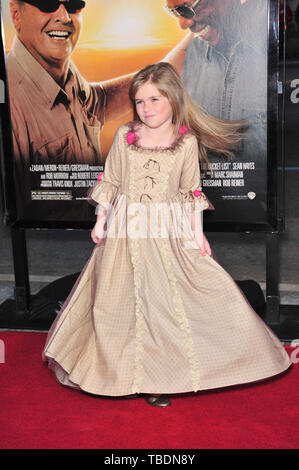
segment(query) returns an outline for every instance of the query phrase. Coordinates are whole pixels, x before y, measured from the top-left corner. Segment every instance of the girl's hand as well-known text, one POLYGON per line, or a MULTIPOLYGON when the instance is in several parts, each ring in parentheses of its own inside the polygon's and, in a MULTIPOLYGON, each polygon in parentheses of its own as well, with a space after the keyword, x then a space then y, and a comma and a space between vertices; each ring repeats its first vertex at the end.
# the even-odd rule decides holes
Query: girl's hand
POLYGON ((210 257, 212 255, 212 251, 209 243, 207 239, 203 233, 199 233, 201 234, 195 234, 195 239, 199 246, 201 251, 202 256, 205 256, 207 253, 210 257))
POLYGON ((103 219, 97 221, 91 233, 91 237, 94 243, 98 244, 99 245, 104 245, 104 240, 106 236, 106 233, 104 229, 104 225, 105 221, 103 219))

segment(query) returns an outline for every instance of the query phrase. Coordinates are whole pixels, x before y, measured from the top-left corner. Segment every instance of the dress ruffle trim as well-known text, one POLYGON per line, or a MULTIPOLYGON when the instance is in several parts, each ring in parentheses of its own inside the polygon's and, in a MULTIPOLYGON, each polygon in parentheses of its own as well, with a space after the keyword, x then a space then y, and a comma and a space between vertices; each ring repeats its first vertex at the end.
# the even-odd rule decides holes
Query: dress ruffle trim
POLYGON ((180 325, 185 341, 185 345, 190 366, 190 373, 194 392, 197 392, 200 388, 199 366, 197 361, 194 344, 192 338, 190 329, 183 303, 177 287, 177 283, 173 268, 171 261, 171 257, 169 245, 167 240, 161 240, 161 252, 163 259, 164 264, 167 274, 173 295, 174 309, 175 307, 176 317, 180 325))
POLYGON ((184 134, 180 134, 169 147, 165 147, 157 146, 152 148, 144 147, 140 145, 140 138, 135 130, 142 124, 137 121, 132 121, 127 124, 129 128, 128 132, 124 134, 125 143, 136 150, 136 151, 153 153, 157 152, 168 153, 172 153, 176 150, 180 148, 183 142, 183 139, 186 132, 184 134), (128 133, 135 133, 135 139, 132 139, 131 143, 129 144, 127 139, 128 133))
POLYGON ((140 262, 139 242, 135 239, 131 239, 131 250, 132 248, 131 258, 133 267, 134 277, 135 306, 136 324, 136 334, 135 339, 136 343, 135 350, 135 369, 134 380, 132 388, 132 394, 140 393, 141 387, 141 383, 143 367, 142 364, 143 346, 144 324, 144 320, 142 308, 142 300, 139 295, 139 291, 141 287, 140 262))
POLYGON ((192 212, 200 212, 204 210, 212 210, 216 209, 214 207, 203 192, 201 187, 200 187, 188 190, 179 189, 179 193, 180 193, 183 203, 187 203, 191 204, 191 208, 192 212))
MULTIPOLYGON (((132 394, 139 393, 141 388, 142 373, 143 369, 142 364, 143 344, 142 340, 144 331, 144 321, 142 309, 142 300, 139 295, 139 290, 141 286, 140 261, 139 244, 137 239, 130 239, 131 249, 131 259, 133 267, 134 284, 135 302, 136 330, 136 334, 135 339, 136 343, 135 350, 135 368, 134 379, 132 387, 132 394)), ((136 160, 130 156, 130 171, 129 192, 131 197, 134 198, 136 191, 135 183, 136 167, 136 160)))
POLYGON ((97 182, 94 186, 89 189, 87 193, 88 201, 91 204, 95 206, 98 204, 100 204, 104 206, 108 204, 112 204, 115 199, 117 195, 120 187, 116 185, 103 179, 97 182))

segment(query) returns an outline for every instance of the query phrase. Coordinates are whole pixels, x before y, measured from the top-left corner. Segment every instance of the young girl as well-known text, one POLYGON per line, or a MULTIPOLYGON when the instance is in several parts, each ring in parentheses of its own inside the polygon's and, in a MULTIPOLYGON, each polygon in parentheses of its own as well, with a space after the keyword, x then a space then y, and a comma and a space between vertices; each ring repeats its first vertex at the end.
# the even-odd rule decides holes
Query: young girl
POLYGON ((288 368, 291 362, 279 340, 253 310, 231 277, 212 257, 209 243, 203 234, 201 217, 203 209, 213 209, 201 188, 199 160, 207 160, 207 150, 229 154, 241 140, 240 122, 221 121, 208 116, 191 102, 174 68, 166 63, 159 63, 142 69, 131 82, 130 95, 135 111, 134 121, 120 127, 116 134, 105 164, 105 170, 96 184, 89 192, 89 201, 97 206, 97 220, 91 235, 96 245, 92 254, 49 332, 43 355, 61 383, 96 395, 111 396, 145 395, 147 402, 155 406, 167 406, 171 403, 168 395, 228 386, 260 380, 280 373, 288 368))

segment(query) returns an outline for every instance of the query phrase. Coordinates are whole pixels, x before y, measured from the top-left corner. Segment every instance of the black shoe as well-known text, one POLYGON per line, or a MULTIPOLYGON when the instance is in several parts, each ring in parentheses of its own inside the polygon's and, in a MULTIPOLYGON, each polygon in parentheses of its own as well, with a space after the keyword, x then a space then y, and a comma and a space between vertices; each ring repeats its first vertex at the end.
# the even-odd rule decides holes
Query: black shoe
POLYGON ((165 395, 156 395, 158 396, 152 395, 148 395, 150 396, 145 397, 146 402, 148 403, 152 406, 159 407, 167 407, 171 405, 171 402, 170 398, 165 395))

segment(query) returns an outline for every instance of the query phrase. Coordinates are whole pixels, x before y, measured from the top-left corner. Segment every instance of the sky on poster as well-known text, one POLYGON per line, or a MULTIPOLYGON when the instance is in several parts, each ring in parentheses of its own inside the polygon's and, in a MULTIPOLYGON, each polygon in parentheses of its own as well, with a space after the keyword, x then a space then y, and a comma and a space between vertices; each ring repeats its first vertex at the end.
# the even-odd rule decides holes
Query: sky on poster
MULTIPOLYGON (((168 15, 163 8, 164 0, 87 0, 87 5, 83 12, 83 27, 78 47, 85 48, 91 48, 95 50, 106 48, 116 49, 138 48, 162 45, 170 46, 176 41, 183 37, 185 33, 180 30, 175 19, 168 15)), ((5 28, 5 33, 6 49, 9 50, 14 34, 14 30, 9 11, 9 0, 2 0, 3 19, 5 28)))

